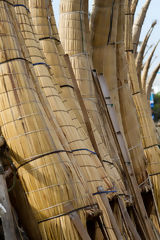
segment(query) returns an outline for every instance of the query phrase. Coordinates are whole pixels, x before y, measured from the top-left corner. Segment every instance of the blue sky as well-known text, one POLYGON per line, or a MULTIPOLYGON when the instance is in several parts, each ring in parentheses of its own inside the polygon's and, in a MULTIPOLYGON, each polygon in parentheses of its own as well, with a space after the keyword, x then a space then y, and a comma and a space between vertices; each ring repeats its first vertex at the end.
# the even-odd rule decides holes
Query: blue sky
MULTIPOLYGON (((148 12, 147 11, 147 16, 145 20, 140 40, 143 40, 145 36, 145 35, 149 28, 151 24, 154 20, 157 20, 158 22, 153 32, 152 31, 152 35, 148 44, 150 46, 151 44, 155 44, 160 38, 160 15, 159 11, 160 7, 160 0, 151 0, 150 6, 148 12)), ((160 43, 159 46, 157 49, 155 54, 156 58, 153 63, 151 67, 150 73, 154 68, 160 61, 160 43)), ((54 11, 57 22, 58 23, 59 10, 59 6, 60 0, 53 0, 53 3, 54 11)), ((154 90, 157 91, 155 92, 160 91, 160 74, 157 74, 157 77, 154 84, 154 90)), ((139 0, 139 3, 137 8, 136 15, 137 15, 143 5, 146 0, 139 0)), ((91 11, 92 0, 89 0, 90 10, 91 11)))

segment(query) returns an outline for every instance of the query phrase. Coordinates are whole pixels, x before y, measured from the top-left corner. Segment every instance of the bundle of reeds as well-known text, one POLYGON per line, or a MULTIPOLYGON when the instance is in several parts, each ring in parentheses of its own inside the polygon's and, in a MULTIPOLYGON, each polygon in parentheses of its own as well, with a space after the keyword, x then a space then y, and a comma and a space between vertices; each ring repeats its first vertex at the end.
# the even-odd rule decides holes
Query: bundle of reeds
MULTIPOLYGON (((76 122, 74 118, 75 126, 77 126, 77 128, 80 135, 81 133, 81 139, 85 138, 84 139, 84 144, 83 146, 85 147, 90 146, 88 144, 89 143, 90 144, 90 142, 86 135, 84 135, 84 134, 80 128, 80 125, 77 120, 76 122), (87 144, 87 140, 88 142, 87 144), (86 143, 86 146, 85 144, 86 143)), ((101 141, 99 145, 98 143, 99 150, 100 148, 100 153, 102 157, 102 159, 110 160, 109 157, 108 152, 106 155, 106 151, 101 141)), ((99 137, 98 133, 96 133, 95 129, 94 131, 95 137, 97 141, 100 141, 100 137, 99 137)), ((107 166, 111 166, 109 168, 113 170, 110 170, 116 173, 116 169, 111 164, 107 166)), ((67 126, 70 126, 71 120, 69 120, 68 123, 69 125, 67 126)), ((43 26, 42 29, 40 32, 42 35, 43 31, 43 26)), ((74 138, 76 137, 75 133, 74 135, 73 133, 74 138)), ((59 121, 61 121, 63 120, 59 118, 59 121)), ((79 143, 81 141, 78 141, 78 145, 79 143)), ((115 175, 113 178, 114 178, 117 176, 115 175)), ((36 23, 36 19, 35 17, 35 21, 36 23)), ((72 141, 72 142, 76 142, 74 141, 76 140, 72 141)), ((117 174, 118 180, 119 178, 117 174)), ((57 110, 55 113, 56 115, 57 110)), ((53 109, 53 104, 52 107, 53 109)), ((66 132, 65 135, 67 134, 66 132)), ((38 31, 37 33, 39 33, 38 31)), ((70 135, 69 137, 71 137, 70 135)), ((54 45, 54 42, 53 43, 54 45)), ((47 55, 46 56, 47 58, 47 55)), ((53 110, 54 112, 54 109, 53 110)))
MULTIPOLYGON (((135 60, 133 55, 133 51, 134 47, 131 41, 128 46, 127 44, 126 46, 128 63, 129 67, 134 68, 135 70, 129 72, 130 79, 132 88, 132 94, 133 98, 136 108, 140 125, 142 143, 143 143, 144 150, 147 160, 147 168, 149 175, 151 175, 152 182, 153 184, 153 188, 155 195, 156 202, 158 206, 159 211, 160 209, 159 200, 159 184, 158 186, 159 178, 159 168, 160 162, 159 151, 156 133, 154 124, 151 116, 151 112, 147 99, 146 95, 143 90, 141 85, 138 81, 137 72, 136 72, 135 64, 135 60)), ((128 29, 132 28, 131 21, 129 25, 126 24, 125 31, 128 31, 128 29)), ((144 15, 142 12, 143 18, 146 13, 145 7, 144 9, 144 15)), ((128 18, 131 16, 128 14, 126 14, 126 18, 128 18)), ((131 13, 129 7, 127 13, 131 13)), ((149 3, 147 0, 146 4, 149 3)), ((128 21, 126 20, 126 22, 130 22, 128 21)), ((138 33, 140 30, 139 28, 138 33)))
MULTIPOLYGON (((85 171, 85 163, 87 162, 86 169, 88 169, 88 174, 86 172, 85 174, 89 182, 90 182, 92 191, 95 192, 97 186, 101 184, 96 180, 96 181, 94 181, 93 176, 95 177, 95 173, 91 174, 91 172, 89 169, 93 169, 93 163, 94 165, 93 158, 92 159, 92 164, 89 164, 89 157, 87 161, 87 158, 86 158, 83 153, 83 156, 77 156, 78 161, 79 165, 83 168, 83 171, 85 171), (96 182, 97 181, 97 184, 96 182)), ((123 183, 122 183, 118 173, 114 166, 110 164, 108 165, 111 166, 107 168, 110 169, 112 173, 110 175, 111 179, 117 179, 116 181, 116 185, 118 183, 119 186, 118 189, 124 189, 123 183)), ((74 146, 77 142, 78 145, 82 143, 79 138, 78 136, 78 139, 77 141, 75 137, 79 135, 73 134, 72 137, 72 141, 71 138, 71 134, 70 136, 71 131, 70 132, 66 130, 65 129, 62 124, 60 124, 65 132, 66 137, 67 135, 67 139, 68 139, 70 144, 73 144, 70 146, 74 146)), ((51 105, 51 107, 55 113, 57 117, 58 121, 62 122, 62 113, 56 114, 58 113, 58 109, 54 110, 54 105, 51 105)), ((102 156, 107 157, 105 149, 103 146, 99 146, 100 150, 102 156)), ((70 118, 68 116, 68 122, 66 117, 65 122, 66 128, 67 130, 67 121, 68 123, 68 127, 70 126, 71 122, 70 118)), ((100 167, 102 167, 102 166, 99 162, 96 168, 97 170, 97 174, 100 173, 100 167)), ((42 34, 43 32, 43 26, 41 32, 36 32, 42 34)), ((34 22, 36 23, 36 18, 35 16, 34 22)), ((103 174, 103 178, 105 177, 106 179, 104 172, 103 174)), ((35 15, 35 12, 32 8, 32 13, 34 12, 35 15)), ((75 131, 73 128, 72 130, 75 134, 75 131)), ((97 140, 99 136, 100 135, 97 135, 97 140)), ((85 147, 88 145, 82 146, 85 147)), ((108 169, 107 172, 109 173, 108 169)), ((82 132, 81 135, 82 137, 82 132)), ((86 140, 85 142, 87 142, 86 140)), ((47 42, 46 43, 47 45, 47 42)), ((53 43, 54 45, 54 42, 53 43)), ((53 96, 52 97, 53 99, 53 96)), ((112 233, 112 230, 111 231, 112 233)))
MULTIPOLYGON (((61 32, 60 36, 61 36, 62 43, 65 42, 63 45, 68 54, 69 53, 73 68, 74 69, 75 69, 76 76, 78 83, 85 75, 85 82, 88 78, 91 84, 91 78, 89 78, 89 74, 84 75, 83 76, 81 71, 83 66, 84 70, 85 73, 86 69, 86 65, 87 67, 90 63, 89 62, 89 57, 87 60, 88 53, 84 52, 85 48, 85 44, 84 35, 85 37, 84 16, 81 20, 81 14, 84 15, 84 11, 82 11, 83 7, 83 1, 61 1, 60 9, 61 9, 62 14, 60 20, 60 26, 63 28, 59 31, 61 32), (74 25, 76 21, 81 22, 82 26, 77 24, 77 29, 71 30, 69 27, 70 25, 75 27, 75 25, 74 25), (76 36, 73 41, 73 36, 76 36), (68 44, 71 43, 72 41, 72 44, 68 44), (84 65, 81 64, 85 63, 84 65), (81 46, 80 44, 81 41, 81 46), (87 63, 88 65, 85 64, 87 63)), ((84 92, 83 85, 79 84, 79 87, 82 93, 84 100, 86 95, 83 93, 87 93, 88 95, 89 90, 85 89, 86 91, 84 92)), ((144 176, 138 175, 140 183, 146 177, 144 168, 141 169, 144 170, 144 176)), ((140 147, 142 151, 142 155, 139 157, 143 156, 142 161, 143 159, 142 164, 144 162, 144 158, 142 146, 140 141, 140 146, 140 147)), ((133 103, 132 99, 130 94, 131 103, 133 104, 133 103)), ((139 169, 137 166, 137 171, 139 171, 139 169)), ((143 205, 142 201, 141 203, 141 207, 143 205)), ((138 135, 139 139, 140 140, 140 135, 138 135)), ((145 213, 144 206, 143 208, 143 209, 145 213)), ((142 213, 143 217, 141 218, 144 218, 144 216, 142 213)), ((134 148, 130 150, 132 151, 133 150, 134 148)), ((139 191, 138 188, 137 191, 139 191)), ((145 229, 147 229, 146 226, 145 229)), ((137 131, 139 134, 138 130, 137 131)))
POLYGON ((74 118, 75 113, 77 117, 81 124, 83 124, 83 116, 82 118, 80 107, 75 96, 73 92, 73 86, 72 81, 67 69, 66 64, 64 60, 61 56, 61 52, 59 56, 57 47, 60 44, 58 36, 53 35, 54 31, 53 33, 52 25, 55 26, 52 15, 51 8, 51 1, 45 1, 47 2, 41 1, 30 1, 30 7, 32 19, 35 30, 36 33, 39 40, 45 56, 46 58, 46 62, 50 67, 49 72, 50 70, 51 76, 55 77, 55 79, 54 83, 58 88, 59 94, 63 95, 64 101, 64 102, 68 107, 69 111, 74 113, 72 118, 74 118))
POLYGON ((121 123, 120 109, 119 102, 118 93, 117 89, 118 89, 116 74, 116 43, 117 27, 118 11, 119 5, 119 1, 114 2, 112 1, 105 1, 97 0, 93 2, 93 6, 90 24, 90 30, 92 31, 91 36, 91 41, 93 49, 92 55, 93 63, 94 68, 99 72, 97 73, 103 73, 107 81, 107 83, 114 106, 118 115, 119 123, 120 125, 121 123), (111 18, 112 12, 113 13, 112 20, 111 18))
POLYGON ((88 14, 88 9, 86 9, 83 1, 71 1, 72 3, 71 5, 69 1, 61 1, 60 8, 60 37, 66 53, 68 53, 70 57, 71 62, 75 75, 82 96, 87 110, 90 118, 94 121, 95 126, 100 134, 102 138, 105 138, 102 124, 102 120, 99 113, 98 107, 98 103, 95 89, 92 78, 91 71, 90 61, 89 57, 89 53, 87 49, 87 43, 88 41, 86 36, 88 36, 87 31, 88 33, 88 25, 86 22, 86 17, 88 14), (67 27, 71 25, 73 26, 73 28, 67 27))
MULTIPOLYGON (((79 239, 79 236, 75 228, 68 215, 66 215, 67 204, 71 203, 72 209, 77 208, 83 208, 92 202, 86 190, 86 184, 76 165, 69 159, 68 154, 64 150, 54 129, 50 124, 46 115, 39 97, 35 90, 34 77, 32 74, 32 65, 25 57, 20 39, 15 26, 17 24, 14 16, 14 8, 8 7, 8 3, 1 2, 1 21, 3 28, 1 28, 1 71, 0 76, 1 78, 0 85, 1 108, 0 121, 2 132, 13 156, 13 160, 27 196, 28 200, 40 229, 42 239, 79 239)), ((82 220, 85 225, 85 213, 81 209, 79 212, 82 220)))
MULTIPOLYGON (((93 59, 99 73, 103 72, 110 77, 107 82, 111 91, 111 104, 107 105, 107 101, 104 97, 98 81, 103 79, 103 75, 99 76, 92 70, 92 60, 88 13, 88 1, 78 0, 61 0, 60 8, 61 12, 60 25, 61 39, 66 51, 70 57, 70 61, 63 49, 55 21, 51 0, 41 0, 31 1, 12 0, 0 2, 1 15, 0 20, 1 27, 0 32, 1 50, 0 61, 0 122, 2 133, 10 150, 6 156, 11 157, 15 167, 15 172, 21 181, 16 183, 14 192, 10 195, 17 209, 21 203, 22 211, 17 211, 31 239, 99 239, 140 239, 139 233, 146 239, 156 239, 157 230, 152 231, 135 177, 142 186, 146 180, 145 161, 141 144, 136 114, 129 88, 128 73, 124 67, 126 63, 124 43, 124 0, 116 1, 108 1, 96 0, 91 21, 91 26, 93 50, 93 59), (131 219, 126 209, 127 204, 134 206, 131 212, 135 216, 131 219), (95 57, 98 54, 102 62, 102 69, 95 57), (111 58, 115 66, 106 67, 106 61, 110 65, 111 58), (118 114, 119 124, 114 113, 114 107, 118 114), (105 24, 105 28, 102 27, 102 20, 105 24), (90 226, 90 222, 94 225, 94 229, 90 226), (99 14, 104 11, 103 17, 99 14), (133 129, 131 123, 135 125, 133 129), (132 219, 136 226, 132 223, 132 219)), ((148 166, 154 187, 157 183, 157 174, 154 162, 148 166)), ((143 142, 149 147, 145 150, 148 158, 152 159, 153 149, 150 153, 151 138, 155 142, 155 136, 149 138, 147 134, 147 139, 143 142)), ((131 44, 131 30, 128 38, 125 31, 126 46, 131 44)), ((157 218, 155 218, 155 207, 152 211, 152 218, 157 228, 157 218)), ((146 119, 141 118, 142 128, 146 123, 146 119)), ((131 81, 134 90, 137 83, 131 81)), ((154 148, 156 157, 157 144, 154 148)), ((134 71, 133 66, 131 78, 134 71)), ((140 103, 138 109, 142 108, 140 103)), ((110 99, 109 94, 106 99, 110 99)), ((156 188, 155 193, 159 193, 156 188)))
POLYGON ((125 66, 127 66, 126 58, 125 54, 125 50, 123 34, 124 20, 124 8, 121 3, 120 15, 117 28, 118 28, 117 33, 117 42, 120 42, 117 46, 117 75, 119 88, 118 93, 119 91, 119 97, 121 113, 123 125, 124 130, 129 149, 131 155, 132 163, 133 164, 135 173, 139 183, 143 182, 147 177, 146 171, 144 171, 146 167, 146 160, 144 154, 142 145, 140 135, 139 123, 137 117, 136 109, 134 105, 129 87, 128 82, 128 77, 127 73, 125 69, 125 66), (137 156, 139 156, 139 159, 137 159, 137 156), (128 109, 130 109, 129 113, 128 109))
POLYGON ((101 48, 103 49, 103 56, 101 56, 103 63, 103 70, 107 83, 107 85, 110 91, 111 98, 118 116, 119 122, 121 128, 124 133, 131 156, 132 162, 138 182, 141 183, 146 179, 146 174, 145 167, 146 169, 145 157, 144 155, 140 137, 140 133, 138 120, 136 115, 135 106, 134 106, 129 88, 128 76, 126 74, 128 70, 124 54, 124 40, 122 35, 123 33, 123 24, 118 19, 118 11, 120 2, 108 1, 98 1, 98 0, 94 2, 93 15, 91 19, 91 25, 94 32, 92 37, 93 51, 93 63, 96 67, 96 59, 94 62, 94 48, 97 49, 96 43, 99 45, 98 49, 101 48), (101 7, 105 7, 110 17, 106 16, 105 18, 105 14, 100 14, 101 7), (102 28, 100 19, 103 19, 104 24, 102 25, 107 28, 102 28), (94 20, 97 19, 97 21, 94 20), (108 41, 105 40, 108 39, 108 41))

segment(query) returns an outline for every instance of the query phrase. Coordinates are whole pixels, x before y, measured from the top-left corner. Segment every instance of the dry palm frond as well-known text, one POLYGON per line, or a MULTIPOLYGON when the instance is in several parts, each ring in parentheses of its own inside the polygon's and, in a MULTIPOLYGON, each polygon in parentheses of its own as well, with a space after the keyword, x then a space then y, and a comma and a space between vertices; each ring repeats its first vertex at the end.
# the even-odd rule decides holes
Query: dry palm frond
POLYGON ((137 51, 137 48, 139 41, 140 36, 143 23, 146 16, 147 11, 149 7, 151 0, 146 0, 138 16, 135 20, 133 26, 133 31, 132 35, 133 43, 134 47, 133 45, 134 54, 136 55, 137 51))

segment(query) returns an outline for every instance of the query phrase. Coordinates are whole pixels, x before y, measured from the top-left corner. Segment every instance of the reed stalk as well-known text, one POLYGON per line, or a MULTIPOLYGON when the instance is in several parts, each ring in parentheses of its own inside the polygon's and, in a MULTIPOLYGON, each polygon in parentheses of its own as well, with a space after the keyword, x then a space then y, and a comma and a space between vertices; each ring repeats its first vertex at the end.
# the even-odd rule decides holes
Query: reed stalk
POLYGON ((136 8, 138 4, 138 0, 131 0, 131 2, 130 9, 133 15, 135 14, 136 8))
POLYGON ((157 73, 160 68, 160 64, 158 64, 155 68, 151 74, 151 76, 150 76, 148 81, 147 83, 146 90, 147 98, 149 101, 150 97, 152 86, 157 75, 157 73))
POLYGON ((145 91, 146 86, 147 82, 147 78, 148 74, 152 59, 153 59, 153 56, 158 45, 160 41, 160 40, 159 40, 153 49, 148 58, 145 64, 142 72, 141 81, 143 91, 145 91))
POLYGON ((139 51, 136 58, 135 65, 136 63, 136 67, 138 78, 140 84, 141 81, 141 72, 143 68, 143 64, 144 56, 148 41, 157 22, 155 21, 154 21, 151 26, 146 35, 144 40, 143 41, 139 51))
POLYGON ((142 26, 146 16, 147 11, 151 2, 151 0, 146 0, 138 16, 135 20, 133 26, 133 35, 132 33, 133 45, 134 54, 136 57, 138 44, 139 43, 140 37, 142 26))

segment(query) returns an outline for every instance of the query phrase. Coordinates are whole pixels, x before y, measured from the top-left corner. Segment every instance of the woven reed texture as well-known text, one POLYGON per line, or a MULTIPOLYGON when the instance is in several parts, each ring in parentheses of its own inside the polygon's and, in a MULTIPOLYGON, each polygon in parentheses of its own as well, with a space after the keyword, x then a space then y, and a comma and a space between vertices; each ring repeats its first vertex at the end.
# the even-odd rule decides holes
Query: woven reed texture
POLYGON ((82 95, 87 110, 102 138, 104 138, 104 133, 102 124, 102 120, 99 113, 98 107, 98 103, 95 89, 91 73, 90 60, 87 49, 86 31, 87 32, 85 24, 85 19, 88 12, 84 12, 84 8, 83 1, 71 1, 71 5, 69 1, 61 1, 60 10, 62 9, 60 16, 60 36, 65 52, 69 54, 71 62, 75 75, 76 79, 82 95))
MULTIPOLYGON (((49 96, 50 98, 50 103, 51 107, 57 116, 59 120, 61 127, 64 128, 65 134, 67 137, 68 135, 69 144, 70 142, 72 149, 74 145, 74 149, 75 147, 79 147, 84 146, 81 148, 87 148, 88 144, 87 145, 81 145, 81 137, 77 135, 77 134, 74 128, 75 128, 75 127, 71 125, 72 120, 71 122, 71 120, 69 116, 67 119, 67 112, 66 115, 65 120, 63 114, 64 110, 63 108, 58 105, 61 105, 56 103, 56 110, 53 108, 55 108, 55 104, 51 104, 51 96, 49 96), (58 115, 58 111, 59 109, 59 113, 58 115), (68 133, 67 131, 68 128, 68 133), (68 118, 68 122, 67 120, 68 118), (70 128, 70 132, 69 130, 70 128), (65 121, 65 124, 64 122, 65 121)), ((54 94, 52 98, 54 98, 54 95, 56 94, 54 94)), ((62 106, 64 105, 61 102, 62 106)), ((85 159, 82 161, 85 162, 85 159)), ((54 99, 52 100, 56 101, 54 99)), ((91 146, 88 147, 91 148, 91 146)), ((90 164, 91 166, 93 165, 91 164, 90 164)), ((88 155, 90 155, 89 153, 88 155)), ((50 90, 51 92, 51 89, 50 90)), ((81 134, 82 136, 82 133, 81 134)))
MULTIPOLYGON (((38 14, 39 13, 36 14, 34 7, 32 3, 31 8, 32 15, 33 14, 35 14, 34 16, 37 16, 38 14)), ((36 31, 38 31, 38 33, 42 35, 43 33, 44 35, 44 29, 43 31, 44 27, 43 26, 41 30, 38 30, 38 28, 36 28, 36 31)), ((116 170, 113 165, 112 167, 110 163, 111 168, 110 166, 110 170, 111 169, 113 168, 112 172, 115 171, 115 177, 117 178, 116 176, 117 174, 116 170)), ((37 17, 35 17, 35 20, 33 16, 34 21, 34 25, 35 23, 37 27, 37 25, 36 20, 37 22, 37 17)), ((96 189, 96 186, 99 186, 95 184, 94 185, 94 189, 96 189)), ((120 178, 118 177, 118 183, 120 181, 121 182, 120 178)), ((46 42, 46 48, 47 46, 47 40, 46 42)), ((122 185, 123 188, 123 184, 121 183, 119 184, 122 185)), ((102 152, 103 154, 104 150, 104 148, 102 152)), ((43 16, 42 16, 43 18, 45 17, 43 16)), ((51 43, 54 44, 54 42, 51 43)), ((91 180, 91 175, 90 178, 91 180)), ((93 182, 92 180, 91 183, 93 182)), ((114 179, 113 177, 112 179, 114 179)), ((100 200, 99 201, 100 203, 100 200)), ((108 226, 108 223, 107 224, 108 226)))
MULTIPOLYGON (((107 155, 106 152, 105 148, 102 143, 98 134, 93 128, 93 130, 95 134, 95 138, 97 139, 99 148, 102 156, 102 159, 106 160, 110 162, 110 159, 107 152, 107 155)), ((119 174, 116 173, 117 171, 112 164, 107 164, 108 168, 107 166, 109 172, 114 172, 113 173, 113 176, 112 173, 108 175, 110 175, 112 179, 116 179, 118 180, 117 183, 120 182, 120 189, 124 189, 122 181, 120 181, 120 179, 119 174)), ((85 138, 84 138, 86 143, 85 148, 88 144, 90 146, 90 142, 87 140, 87 136, 86 136, 83 134, 85 138), (86 142, 88 141, 88 143, 86 142)), ((75 126, 78 126, 79 133, 81 134, 82 137, 82 132, 80 132, 80 127, 79 129, 80 124, 77 122, 75 122, 75 126)), ((69 124, 71 125, 71 120, 69 120, 68 123, 69 124)), ((43 27, 42 30, 40 32, 42 35, 43 31, 43 27)), ((71 138, 72 135, 70 134, 69 138, 71 138)), ((75 134, 73 134, 75 140, 75 134)), ((62 121, 62 119, 58 120, 61 121, 62 121)), ((35 12, 31 10, 31 11, 35 13, 35 12)), ((74 139, 73 144, 75 141, 74 139)), ((52 107, 53 109, 53 104, 52 107)), ((47 45, 47 42, 46 43, 47 45)))
MULTIPOLYGON (((65 62, 63 58, 59 54, 56 46, 57 42, 55 39, 44 39, 40 41, 40 43, 46 58, 47 64, 51 67, 50 70, 52 76, 55 76, 56 83, 59 87, 60 86, 68 85, 73 86, 71 78, 68 72, 67 71, 68 69, 64 66, 65 62)), ((37 36, 40 40, 40 38, 48 37, 52 36, 58 39, 57 34, 57 32, 55 37, 54 32, 52 29, 52 25, 55 26, 55 21, 54 23, 53 18, 51 10, 50 1, 49 1, 47 5, 43 1, 42 3, 37 1, 30 1, 30 8, 33 22, 37 36), (48 5, 49 7, 47 11, 47 9, 48 5)), ((74 94, 72 88, 68 87, 64 87, 59 89, 59 93, 63 96, 65 102, 68 106, 70 111, 74 111, 74 116, 76 112, 76 114, 81 124, 83 123, 84 125, 84 121, 81 112, 80 107, 74 94)))
MULTIPOLYGON (((39 223, 39 227, 43 239, 80 239, 68 215, 44 222, 42 221, 58 214, 63 214, 65 204, 71 202, 75 208, 81 207, 90 204, 89 196, 86 190, 86 184, 75 165, 70 160, 66 153, 51 154, 47 156, 42 155, 55 150, 64 150, 53 128, 51 128, 36 92, 33 82, 33 76, 31 75, 30 64, 22 59, 9 61, 9 59, 18 58, 23 58, 24 56, 21 51, 22 47, 17 36, 13 23, 16 24, 13 12, 15 10, 10 9, 6 3, 0 1, 1 12, 1 16, 0 20, 2 25, 1 32, 1 53, 0 60, 1 64, 0 75, 0 121, 2 132, 11 151, 14 156, 14 163, 16 167, 20 167, 20 165, 36 157, 37 159, 19 168, 18 172, 29 202, 31 206, 36 219, 39 223)), ((85 214, 80 210, 81 219, 85 225, 85 214)))
MULTIPOLYGON (((61 37, 62 43, 65 41, 70 41, 69 45, 67 45, 68 47, 64 50, 68 53, 70 53, 70 45, 73 46, 73 50, 72 53, 78 53, 75 55, 70 56, 71 61, 75 74, 78 84, 80 89, 87 109, 89 113, 89 115, 92 119, 93 120, 96 127, 98 131, 104 134, 101 134, 102 139, 106 144, 107 146, 108 142, 108 139, 107 139, 103 125, 104 125, 102 118, 100 118, 99 109, 98 111, 97 105, 99 105, 99 103, 97 103, 97 97, 95 93, 95 88, 93 84, 93 80, 91 75, 89 62, 90 62, 88 55, 88 54, 89 53, 83 54, 82 50, 86 47, 86 42, 83 42, 80 47, 80 41, 82 41, 82 35, 85 35, 85 28, 83 33, 81 33, 81 24, 84 24, 84 19, 81 20, 80 13, 81 12, 77 10, 83 7, 83 3, 81 6, 79 2, 74 2, 75 6, 72 8, 76 11, 71 13, 70 9, 67 9, 69 2, 63 2, 62 0, 61 5, 64 11, 63 12, 61 17, 62 21, 60 19, 60 33, 64 34, 61 37), (70 32, 71 28, 66 27, 75 24, 77 24, 78 21, 78 25, 79 26, 74 29, 75 33, 70 32), (76 40, 72 35, 77 35, 76 40), (71 38, 69 37, 67 36, 71 36, 71 38), (73 44, 71 44, 72 40, 73 44), (70 17, 73 16, 73 18, 70 17), (68 20, 66 19, 69 18, 68 20), (72 22, 73 19, 73 24, 72 22)), ((64 49, 65 47, 66 46, 64 42, 64 49)), ((85 37, 83 37, 84 41, 85 41, 85 37)), ((83 14, 85 12, 83 11, 82 11, 83 14)), ((82 15, 86 15, 86 12, 85 14, 82 15)))
MULTIPOLYGON (((0 124, 2 124, 2 131, 13 154, 13 161, 17 167, 30 159, 38 158, 21 167, 18 172, 31 207, 35 217, 39 223, 39 227, 43 239, 79 239, 79 236, 68 216, 62 216, 58 218, 43 222, 47 218, 54 215, 64 213, 66 204, 71 202, 75 208, 94 203, 89 195, 86 180, 90 182, 91 192, 95 191, 100 184, 105 187, 112 187, 102 166, 96 156, 80 151, 76 154, 70 153, 57 153, 44 156, 46 152, 60 149, 64 151, 63 144, 69 150, 75 147, 83 146, 83 140, 84 135, 78 131, 72 120, 61 98, 58 94, 59 86, 62 83, 57 83, 54 77, 54 71, 50 74, 38 42, 34 34, 28 14, 23 6, 16 6, 16 11, 23 35, 23 38, 19 32, 14 11, 4 2, 1 7, 4 8, 4 29, 8 26, 6 34, 2 30, 1 41, 3 46, 2 50, 5 54, 1 56, 1 60, 2 67, 0 75, 1 81, 0 93, 1 103, 0 124), (88 170, 88 165, 93 164, 93 158, 96 165, 96 171, 88 170), (25 60, 26 58, 34 63, 34 70, 31 64, 25 60), (85 168, 82 175, 78 165, 85 168), (7 37, 12 49, 4 40, 7 37), (49 111, 48 106, 49 104, 53 113, 49 111), (25 50, 27 45, 29 53, 25 50), (36 63, 43 62, 41 66, 36 63), (49 103, 48 105, 45 96, 46 96, 49 103), (10 50, 14 52, 11 55, 10 50), (11 57, 15 59, 9 60, 11 57), (44 94, 40 90, 43 89, 44 94)), ((109 235, 111 239, 116 239, 109 217, 103 205, 99 196, 95 196, 95 201, 99 203, 100 208, 104 211, 104 219, 109 235)), ((124 188, 123 184, 117 173, 116 169, 112 166, 112 173, 108 172, 112 179, 114 177, 122 183, 118 183, 120 190, 124 188)), ((86 224, 86 214, 82 211, 79 212, 83 223, 86 224)), ((62 60, 61 69, 65 68, 62 60)), ((101 140, 99 135, 96 131, 97 137, 101 140)), ((56 48, 57 56, 60 56, 56 48)), ((90 141, 87 146, 91 147, 90 141)), ((107 153, 104 148, 103 154, 107 153)), ((19 1, 14 1, 14 3, 19 3, 19 1)), ((27 7, 27 2, 23 2, 27 7)), ((97 239, 100 239, 98 234, 97 239)))
MULTIPOLYGON (((94 189, 96 189, 96 184, 94 183, 94 180, 91 181, 92 186, 94 185, 94 189)), ((86 161, 87 159, 84 158, 84 155, 83 156, 84 159, 83 160, 85 162, 86 165, 86 162, 88 163, 88 166, 89 164, 88 161, 86 161)), ((96 172, 95 172, 94 173, 92 172, 92 176, 94 176, 95 177, 96 172)), ((82 159, 80 165, 84 164, 82 163, 82 159)), ((91 170, 90 170, 90 174, 89 174, 91 176, 91 170)), ((107 225, 108 227, 110 227, 110 225, 107 225)), ((72 128, 72 132, 74 132, 72 128)), ((72 141, 73 142, 72 145, 73 145, 74 141, 72 141)), ((98 181, 98 180, 95 180, 95 181, 98 181)), ((58 111, 57 109, 56 111, 58 111)), ((99 171, 100 171, 100 168, 99 171)), ((100 183, 97 183, 100 184, 100 183)), ((22 22, 21 23, 22 24, 22 22)), ((75 136, 77 136, 75 135, 75 136)), ((90 178, 91 179, 91 177, 90 178)), ((62 121, 62 120, 61 120, 62 121)), ((70 123, 71 123, 71 122, 70 123)), ((70 132, 71 133, 71 132, 70 132)), ((67 134, 67 133, 66 133, 67 134)), ((70 137, 71 138, 71 137, 70 137)), ((80 158, 79 158, 80 159, 80 158)), ((80 162, 80 161, 79 162, 80 162)), ((93 162, 93 161, 92 161, 93 162)), ((93 164, 93 163, 92 163, 93 164)), ((93 165, 92 165, 93 166, 93 165)), ((97 172, 98 173, 98 172, 97 172)), ((98 185, 97 185, 98 186, 98 185)), ((95 190, 94 190, 95 191, 95 190)), ((99 201, 100 202, 100 201, 99 201)), ((109 220, 108 220, 109 221, 109 220)), ((109 223, 108 223, 109 224, 109 223)), ((111 231, 112 231, 112 230, 111 231)))
MULTIPOLYGON (((65 50, 70 56, 71 61, 73 69, 75 73, 76 79, 86 106, 86 107, 91 117, 95 124, 96 119, 100 121, 95 115, 96 111, 98 116, 99 114, 97 106, 97 100, 94 87, 89 65, 90 61, 88 54, 86 51, 85 33, 84 22, 84 11, 82 11, 83 7, 81 6, 82 2, 71 1, 65 2, 67 1, 61 1, 60 10, 61 8, 60 25, 60 38, 65 50), (72 30, 70 26, 75 26, 72 30), (94 112, 91 114, 90 109, 94 112)), ((96 122, 95 126, 99 130, 100 124, 96 122)))

